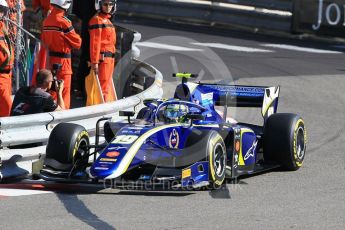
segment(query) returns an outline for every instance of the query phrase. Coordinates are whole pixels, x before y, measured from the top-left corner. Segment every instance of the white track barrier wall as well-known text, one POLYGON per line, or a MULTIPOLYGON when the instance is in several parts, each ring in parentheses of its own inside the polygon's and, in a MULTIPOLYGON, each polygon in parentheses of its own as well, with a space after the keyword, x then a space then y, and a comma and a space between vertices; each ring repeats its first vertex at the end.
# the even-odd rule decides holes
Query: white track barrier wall
POLYGON ((125 1, 118 1, 118 14, 129 16, 134 16, 166 21, 175 21, 179 23, 196 24, 200 24, 223 28, 235 29, 234 28, 247 30, 255 32, 262 31, 270 31, 287 33, 291 32, 294 0, 127 0, 125 1))

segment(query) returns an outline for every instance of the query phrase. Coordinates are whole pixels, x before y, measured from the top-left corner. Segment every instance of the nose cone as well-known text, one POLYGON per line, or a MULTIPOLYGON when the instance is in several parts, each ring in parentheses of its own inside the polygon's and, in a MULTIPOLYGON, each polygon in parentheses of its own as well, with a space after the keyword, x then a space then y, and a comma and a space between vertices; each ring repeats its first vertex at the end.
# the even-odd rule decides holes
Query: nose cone
POLYGON ((103 179, 115 173, 119 174, 118 176, 122 175, 122 173, 123 172, 119 173, 118 172, 124 166, 120 166, 127 163, 128 162, 123 162, 123 160, 127 152, 127 148, 125 147, 112 146, 110 145, 103 151, 94 163, 91 168, 90 171, 91 176, 95 178, 103 179))

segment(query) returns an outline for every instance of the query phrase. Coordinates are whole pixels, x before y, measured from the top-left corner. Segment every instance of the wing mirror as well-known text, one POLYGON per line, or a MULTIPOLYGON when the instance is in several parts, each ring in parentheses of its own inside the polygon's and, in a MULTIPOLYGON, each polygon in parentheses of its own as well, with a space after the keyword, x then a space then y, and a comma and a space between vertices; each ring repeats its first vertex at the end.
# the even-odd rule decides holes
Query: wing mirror
POLYGON ((130 117, 132 117, 136 114, 135 113, 134 111, 119 111, 119 116, 126 116, 128 119, 128 123, 131 123, 130 117))
POLYGON ((205 116, 201 114, 197 114, 190 113, 186 114, 186 118, 190 119, 191 120, 190 125, 191 126, 193 125, 193 121, 196 120, 205 120, 205 116))
POLYGON ((189 113, 191 114, 187 114, 186 117, 187 118, 193 120, 204 120, 205 118, 205 116, 201 114, 197 114, 189 113))

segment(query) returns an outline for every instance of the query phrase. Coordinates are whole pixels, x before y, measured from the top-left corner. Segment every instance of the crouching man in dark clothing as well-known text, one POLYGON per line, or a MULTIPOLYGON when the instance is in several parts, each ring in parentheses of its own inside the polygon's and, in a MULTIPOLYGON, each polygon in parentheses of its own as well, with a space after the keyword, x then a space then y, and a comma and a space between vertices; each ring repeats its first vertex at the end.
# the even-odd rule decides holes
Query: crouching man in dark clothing
POLYGON ((63 81, 58 82, 53 80, 53 75, 49 70, 41 69, 36 76, 36 86, 24 87, 20 88, 15 95, 11 111, 11 116, 25 115, 32 114, 57 111, 65 109, 65 105, 62 96, 64 85, 63 81), (55 85, 54 89, 57 93, 57 103, 53 98, 48 92, 48 91, 52 90, 53 83, 55 85))

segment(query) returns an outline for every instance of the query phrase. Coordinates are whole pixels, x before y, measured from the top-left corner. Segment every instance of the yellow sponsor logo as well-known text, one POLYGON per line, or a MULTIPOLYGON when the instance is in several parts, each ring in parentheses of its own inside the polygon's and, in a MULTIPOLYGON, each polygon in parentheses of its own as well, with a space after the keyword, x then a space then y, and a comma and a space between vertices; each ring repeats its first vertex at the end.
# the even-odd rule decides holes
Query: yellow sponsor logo
POLYGON ((187 170, 183 170, 182 173, 182 179, 186 178, 191 177, 191 169, 185 169, 187 170))
POLYGON ((101 158, 100 161, 111 162, 116 162, 117 160, 118 159, 106 158, 101 158))

